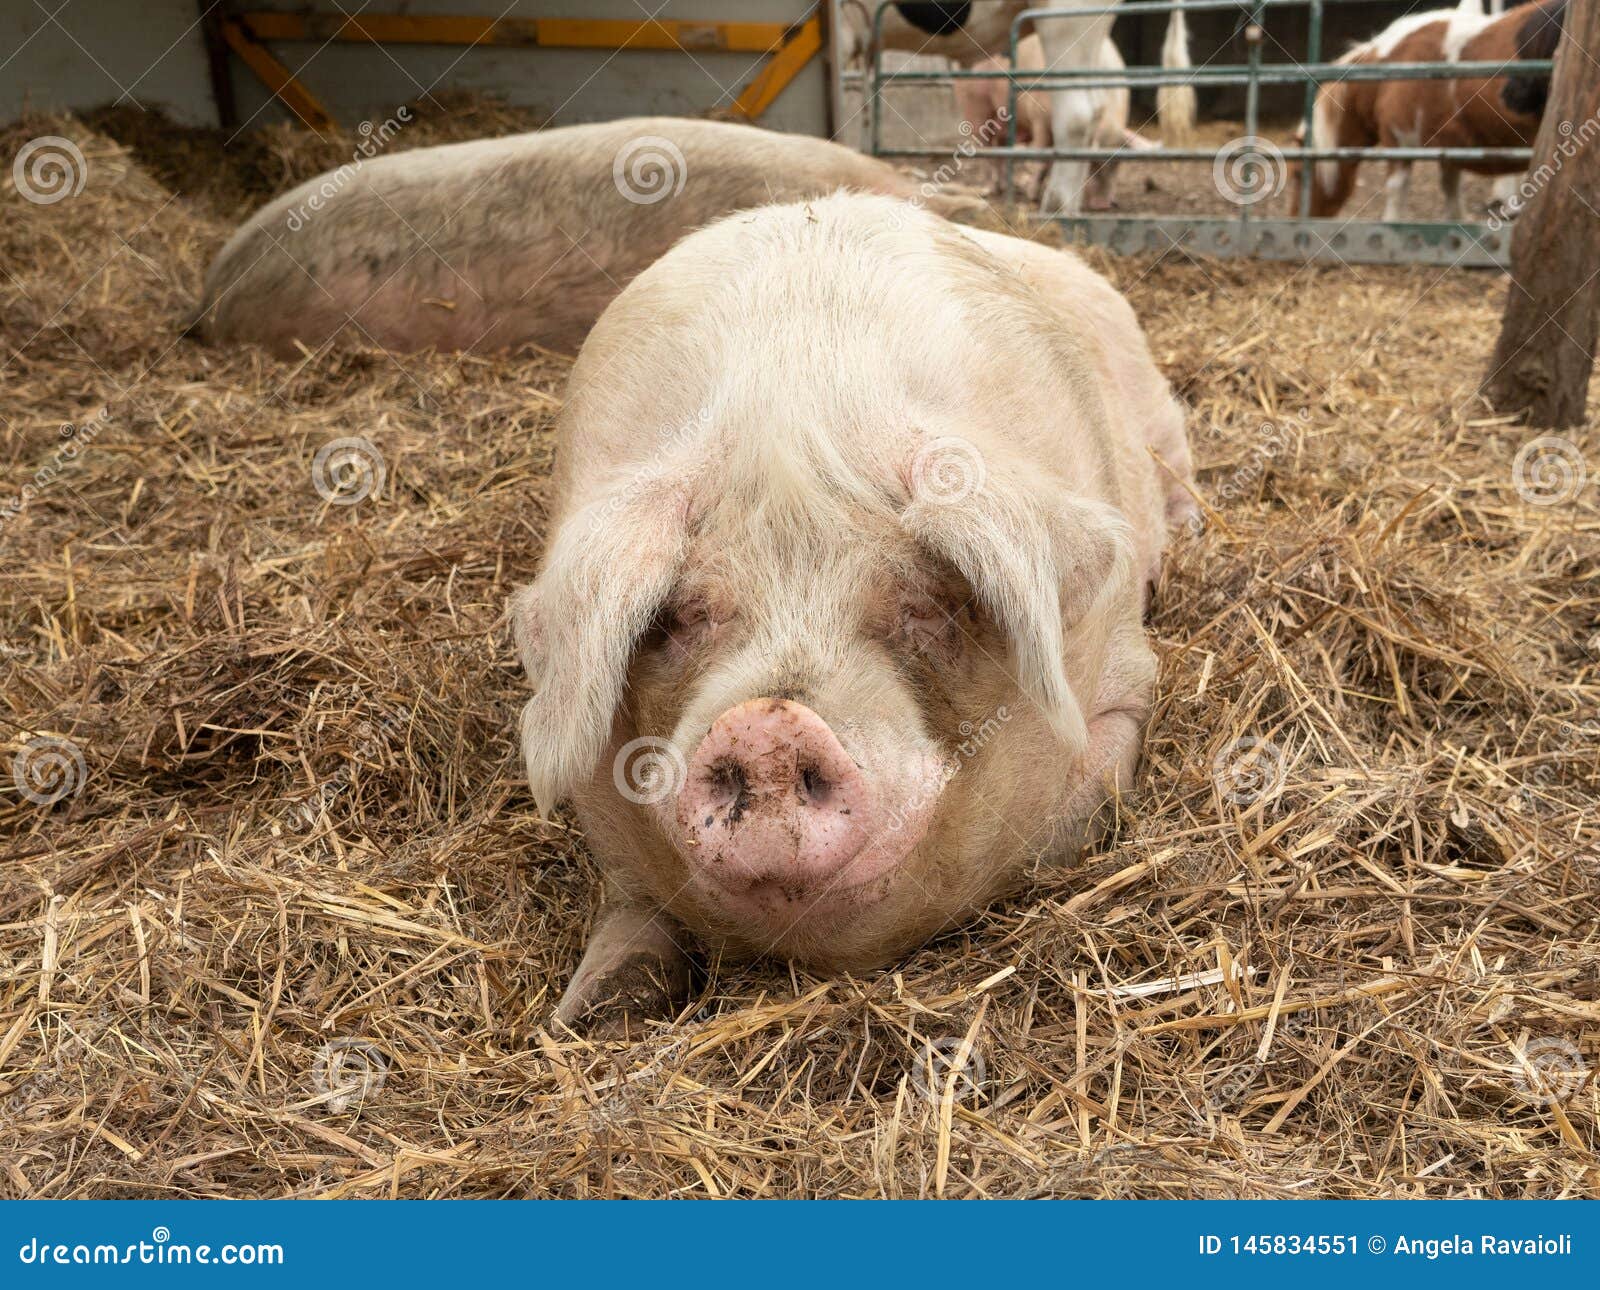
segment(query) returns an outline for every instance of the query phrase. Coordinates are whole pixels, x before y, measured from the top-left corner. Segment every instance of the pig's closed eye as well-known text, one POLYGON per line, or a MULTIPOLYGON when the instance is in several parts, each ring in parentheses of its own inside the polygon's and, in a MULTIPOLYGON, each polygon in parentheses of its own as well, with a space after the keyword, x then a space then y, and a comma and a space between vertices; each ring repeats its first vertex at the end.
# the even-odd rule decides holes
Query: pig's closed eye
POLYGON ((674 607, 670 614, 669 628, 675 632, 686 633, 700 632, 709 629, 711 622, 709 611, 703 603, 693 602, 688 604, 674 607))
POLYGON ((713 637, 718 624, 707 605, 700 601, 688 601, 667 607, 658 618, 657 625, 668 649, 678 653, 686 652, 713 637))
POLYGON ((919 648, 946 640, 955 629, 954 612, 957 607, 945 604, 942 600, 933 597, 911 596, 901 602, 899 617, 899 631, 915 646, 919 648))

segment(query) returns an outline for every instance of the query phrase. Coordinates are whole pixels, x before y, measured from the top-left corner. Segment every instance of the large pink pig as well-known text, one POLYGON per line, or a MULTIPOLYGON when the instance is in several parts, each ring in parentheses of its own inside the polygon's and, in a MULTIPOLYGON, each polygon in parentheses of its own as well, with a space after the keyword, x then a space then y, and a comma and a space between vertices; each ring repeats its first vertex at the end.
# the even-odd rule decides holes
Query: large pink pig
POLYGON ((1131 783, 1156 668, 1140 621, 1171 523, 1191 513, 1184 421, 1124 299, 1074 256, 1002 235, 962 230, 892 199, 844 195, 734 215, 690 236, 635 280, 604 313, 578 356, 560 423, 550 536, 540 577, 514 598, 511 617, 535 694, 524 711, 521 740, 534 797, 545 813, 569 798, 608 883, 590 946, 556 1015, 568 1023, 609 1004, 608 1022, 668 1007, 688 988, 687 936, 719 952, 785 956, 824 970, 867 970, 909 950, 1015 885, 1035 863, 1079 847, 1108 794, 1131 783))
POLYGON ((823 196, 844 189, 913 198, 942 214, 978 213, 982 201, 953 192, 926 192, 885 162, 820 139, 735 124, 682 118, 634 118, 425 148, 354 161, 287 192, 257 212, 229 239, 206 274, 194 327, 212 343, 260 343, 287 357, 339 335, 386 350, 499 350, 530 343, 574 351, 611 298, 687 231, 731 212, 772 202, 823 196))

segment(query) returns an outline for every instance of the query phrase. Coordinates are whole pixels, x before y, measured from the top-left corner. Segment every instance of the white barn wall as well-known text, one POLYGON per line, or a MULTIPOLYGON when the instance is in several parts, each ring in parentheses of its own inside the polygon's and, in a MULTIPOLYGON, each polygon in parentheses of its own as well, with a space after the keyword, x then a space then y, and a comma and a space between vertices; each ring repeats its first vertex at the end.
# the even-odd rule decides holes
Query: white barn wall
POLYGON ((0 121, 14 119, 26 109, 79 111, 119 101, 149 108, 161 105, 183 124, 217 124, 196 0, 67 0, 47 0, 44 8, 28 0, 0 0, 0 121))
MULTIPOLYGON (((645 113, 694 116, 730 103, 742 85, 766 62, 765 55, 493 47, 375 46, 340 42, 328 45, 278 44, 273 47, 286 66, 303 70, 302 81, 342 123, 382 117, 430 88, 443 87, 489 93, 540 112, 559 125, 645 113)), ((713 21, 792 21, 809 10, 808 0, 676 0, 643 8, 633 0, 519 0, 504 16, 642 20, 648 12, 662 19, 713 21)), ((825 134, 826 66, 819 56, 808 65, 761 119, 770 128, 825 134)), ((427 0, 404 7, 417 14, 498 15, 506 0, 427 0)), ((234 60, 240 117, 248 118, 267 102, 266 91, 234 60)), ((252 0, 253 7, 294 11, 302 6, 301 0, 252 0)), ((262 117, 284 119, 282 105, 265 106, 262 117)), ((391 0, 376 0, 370 11, 403 8, 391 0)))
MULTIPOLYGON (((345 126, 391 116, 397 106, 439 88, 491 93, 565 124, 645 113, 696 115, 727 104, 767 59, 756 54, 446 46, 271 42, 269 48, 345 126)), ((17 116, 27 104, 36 108, 82 110, 117 101, 164 107, 185 124, 218 124, 196 0, 68 0, 57 25, 30 0, 0 0, 0 120, 17 116)), ((505 0, 378 0, 364 7, 345 2, 344 11, 640 20, 647 14, 634 0, 518 0, 507 9, 505 0)), ((826 134, 827 77, 820 56, 807 65, 761 119, 770 128, 826 134)), ((703 21, 795 21, 810 10, 810 0, 669 0, 654 16, 703 21)), ((229 56, 240 120, 253 126, 292 118, 238 58, 229 56)), ((327 0, 246 0, 238 9, 340 12, 327 0)))

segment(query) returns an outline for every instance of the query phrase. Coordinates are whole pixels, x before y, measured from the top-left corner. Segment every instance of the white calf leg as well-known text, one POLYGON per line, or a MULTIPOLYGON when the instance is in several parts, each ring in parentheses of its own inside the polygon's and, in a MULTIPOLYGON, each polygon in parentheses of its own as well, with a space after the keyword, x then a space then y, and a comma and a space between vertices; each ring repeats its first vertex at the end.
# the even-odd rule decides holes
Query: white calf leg
POLYGON ((1403 218, 1411 177, 1411 164, 1404 162, 1391 162, 1387 179, 1385 185, 1386 195, 1383 219, 1387 221, 1398 221, 1403 218))
MULTIPOLYGON (((1095 131, 1097 106, 1092 94, 1079 90, 1060 91, 1052 95, 1052 137, 1057 147, 1090 147, 1095 131)), ((1041 214, 1077 215, 1082 209, 1084 191, 1089 178, 1090 163, 1085 160, 1058 159, 1051 165, 1041 203, 1041 214)))
POLYGON ((1499 176, 1494 180, 1490 205, 1490 211, 1505 219, 1514 218, 1520 211, 1522 201, 1521 186, 1524 178, 1520 175, 1513 174, 1499 176))
MULTIPOLYGON (((1041 43, 1045 68, 1056 70, 1093 68, 1112 24, 1112 14, 1042 20, 1035 21, 1035 29, 1041 43)), ((1054 88, 1050 91, 1052 135, 1056 147, 1085 148, 1094 134, 1097 111, 1096 93, 1082 89, 1054 88)), ((1077 215, 1081 210, 1089 171, 1088 162, 1081 160, 1056 160, 1050 168, 1041 202, 1041 214, 1077 215)))
POLYGON ((1462 173, 1459 167, 1445 164, 1441 166, 1441 186, 1445 200, 1445 220, 1460 222, 1466 217, 1461 194, 1462 173))

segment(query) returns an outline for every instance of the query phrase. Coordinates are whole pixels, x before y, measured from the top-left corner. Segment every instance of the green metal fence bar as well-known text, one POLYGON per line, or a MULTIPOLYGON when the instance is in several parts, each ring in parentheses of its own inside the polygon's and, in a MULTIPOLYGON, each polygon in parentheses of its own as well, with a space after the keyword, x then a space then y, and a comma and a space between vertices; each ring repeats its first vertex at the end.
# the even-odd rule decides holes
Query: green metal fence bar
MULTIPOLYGON (((1532 160, 1531 147, 1474 148, 1440 146, 1432 147, 1297 147, 1273 148, 1273 160, 1357 160, 1434 161, 1467 159, 1484 162, 1515 162, 1532 160)), ((1213 161, 1217 155, 1216 148, 1162 148, 1154 158, 1149 149, 1113 148, 993 148, 964 149, 963 156, 973 159, 1044 161, 1063 159, 1103 161, 1153 160, 1158 161, 1213 161)), ((883 148, 877 155, 882 157, 914 159, 948 155, 949 147, 883 148)))
MULTIPOLYGON (((965 79, 1011 79, 1024 88, 1100 88, 1170 84, 1244 84, 1253 77, 1249 63, 1177 69, 1135 67, 1112 73, 1093 69, 1066 69, 1035 71, 975 70, 903 71, 883 73, 882 83, 949 82, 965 79)), ((1329 83, 1333 82, 1446 79, 1493 79, 1505 76, 1549 74, 1553 60, 1509 60, 1502 62, 1344 64, 1338 63, 1262 64, 1257 71, 1262 84, 1329 83)))
MULTIPOLYGON (((1260 25, 1264 6, 1261 0, 1255 1, 1244 31, 1250 75, 1246 85, 1245 132, 1247 138, 1254 139, 1259 137, 1259 101, 1262 29, 1260 25)), ((1247 189, 1253 188, 1259 163, 1254 157, 1245 157, 1243 175, 1247 189)), ((1239 207, 1238 215, 1241 226, 1247 225, 1251 217, 1251 204, 1244 204, 1239 207)))
MULTIPOLYGON (((1322 0, 1310 0, 1308 15, 1308 32, 1307 57, 1314 63, 1320 62, 1322 57, 1322 31, 1323 11, 1322 0)), ((1310 147, 1315 144, 1314 132, 1315 102, 1320 86, 1318 82, 1308 79, 1305 85, 1302 117, 1304 146, 1310 147)), ((1309 218, 1313 191, 1313 167, 1307 165, 1302 167, 1300 178, 1299 214, 1302 219, 1309 218)))

